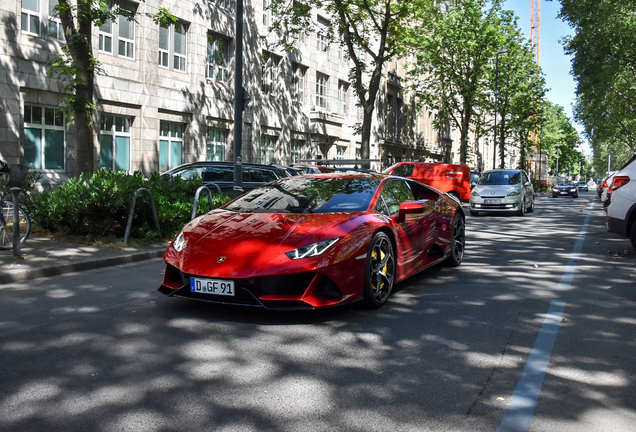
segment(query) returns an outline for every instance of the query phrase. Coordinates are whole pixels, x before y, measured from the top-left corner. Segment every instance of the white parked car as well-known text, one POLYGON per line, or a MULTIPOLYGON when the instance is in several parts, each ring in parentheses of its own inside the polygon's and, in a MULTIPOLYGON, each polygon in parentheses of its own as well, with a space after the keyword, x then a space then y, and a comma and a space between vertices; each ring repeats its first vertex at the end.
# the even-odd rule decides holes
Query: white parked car
POLYGON ((607 228, 609 232, 615 233, 630 239, 632 245, 636 250, 636 152, 629 162, 620 170, 614 175, 611 184, 610 203, 607 209, 607 228))

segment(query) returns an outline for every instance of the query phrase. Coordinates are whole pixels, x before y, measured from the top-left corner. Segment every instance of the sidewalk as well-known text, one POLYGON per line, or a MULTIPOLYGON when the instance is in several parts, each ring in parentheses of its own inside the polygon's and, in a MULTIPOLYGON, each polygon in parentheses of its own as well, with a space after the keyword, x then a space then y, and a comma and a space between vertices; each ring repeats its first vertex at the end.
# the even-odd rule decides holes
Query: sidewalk
POLYGON ((13 256, 13 250, 0 250, 0 285, 32 279, 133 262, 162 256, 166 249, 166 245, 157 244, 151 245, 137 245, 133 247, 123 249, 103 247, 98 247, 76 243, 59 241, 45 237, 31 235, 21 247, 21 255, 18 259, 13 256))

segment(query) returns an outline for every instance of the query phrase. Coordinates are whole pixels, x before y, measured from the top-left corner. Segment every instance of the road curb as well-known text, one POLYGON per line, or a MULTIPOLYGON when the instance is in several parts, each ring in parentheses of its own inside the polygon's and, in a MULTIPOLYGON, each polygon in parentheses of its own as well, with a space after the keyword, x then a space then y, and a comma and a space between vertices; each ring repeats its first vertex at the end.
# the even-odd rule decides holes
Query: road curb
POLYGON ((28 280, 59 275, 67 273, 76 272, 130 263, 145 260, 162 257, 166 248, 158 249, 99 259, 94 259, 75 263, 35 269, 20 271, 7 274, 0 274, 0 285, 8 284, 28 280))

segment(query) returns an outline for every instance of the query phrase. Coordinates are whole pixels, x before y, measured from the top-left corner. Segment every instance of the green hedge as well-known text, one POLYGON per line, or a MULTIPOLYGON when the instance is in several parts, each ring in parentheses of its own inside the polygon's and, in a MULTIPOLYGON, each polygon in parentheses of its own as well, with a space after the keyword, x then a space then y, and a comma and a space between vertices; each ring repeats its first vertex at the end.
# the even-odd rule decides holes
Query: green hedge
MULTIPOLYGON (((161 229, 156 229, 152 213, 150 194, 142 193, 137 197, 130 237, 150 241, 171 238, 190 220, 196 191, 202 183, 200 178, 191 179, 173 178, 167 181, 162 179, 156 172, 148 180, 139 171, 131 175, 122 171, 116 172, 99 170, 90 175, 83 174, 78 178, 71 178, 64 184, 49 192, 35 193, 31 195, 31 216, 36 226, 51 232, 61 232, 95 238, 104 237, 124 237, 131 205, 135 192, 142 187, 150 191, 155 204, 161 229)), ((201 193, 196 216, 206 213, 210 208, 208 193, 201 193)), ((231 200, 230 195, 213 193, 213 209, 231 200)))

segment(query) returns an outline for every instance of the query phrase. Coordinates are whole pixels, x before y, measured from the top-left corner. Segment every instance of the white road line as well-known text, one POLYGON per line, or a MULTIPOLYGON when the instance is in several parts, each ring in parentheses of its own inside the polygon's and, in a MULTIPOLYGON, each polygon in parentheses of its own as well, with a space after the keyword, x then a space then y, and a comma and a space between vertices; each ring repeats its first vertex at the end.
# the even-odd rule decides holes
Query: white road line
MULTIPOLYGON (((562 318, 566 302, 560 299, 553 300, 547 313, 544 322, 529 356, 519 381, 513 393, 511 402, 504 414, 501 426, 497 430, 497 432, 527 432, 530 428, 549 364, 552 351, 562 318)), ((566 288, 571 285, 587 230, 594 205, 592 201, 585 220, 567 264, 558 287, 566 288)))

